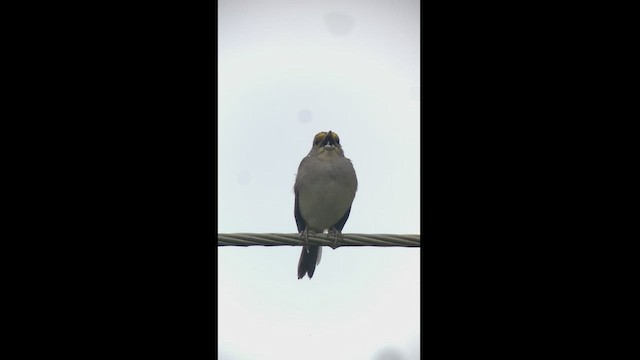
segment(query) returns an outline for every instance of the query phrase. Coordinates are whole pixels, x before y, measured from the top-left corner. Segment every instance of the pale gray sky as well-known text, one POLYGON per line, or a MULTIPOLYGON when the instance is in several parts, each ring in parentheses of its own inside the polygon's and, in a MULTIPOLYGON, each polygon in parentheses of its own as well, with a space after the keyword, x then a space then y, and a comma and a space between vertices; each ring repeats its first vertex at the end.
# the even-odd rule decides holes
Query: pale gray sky
MULTIPOLYGON (((349 0, 337 1, 291 0, 219 0, 218 28, 218 127, 218 232, 293 233, 297 231, 293 211, 293 186, 298 165, 310 149, 315 133, 331 130, 338 133, 346 156, 352 160, 360 183, 344 233, 399 234, 419 234, 419 130, 420 126, 419 39, 419 0, 349 0)), ((301 248, 288 246, 270 247, 219 247, 218 269, 219 359, 376 359, 419 359, 419 248, 342 247, 335 250, 326 247, 313 279, 298 279, 296 270, 301 248)))

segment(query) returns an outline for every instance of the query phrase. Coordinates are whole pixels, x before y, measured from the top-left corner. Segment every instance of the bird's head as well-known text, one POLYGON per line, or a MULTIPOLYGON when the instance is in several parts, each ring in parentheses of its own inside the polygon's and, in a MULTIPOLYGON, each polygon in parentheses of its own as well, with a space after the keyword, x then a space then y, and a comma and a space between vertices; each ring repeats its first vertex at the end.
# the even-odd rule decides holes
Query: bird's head
POLYGON ((335 155, 344 156, 342 148, 340 144, 339 136, 334 132, 331 131, 327 132, 320 132, 314 136, 313 145, 310 155, 314 155, 335 156, 335 155))

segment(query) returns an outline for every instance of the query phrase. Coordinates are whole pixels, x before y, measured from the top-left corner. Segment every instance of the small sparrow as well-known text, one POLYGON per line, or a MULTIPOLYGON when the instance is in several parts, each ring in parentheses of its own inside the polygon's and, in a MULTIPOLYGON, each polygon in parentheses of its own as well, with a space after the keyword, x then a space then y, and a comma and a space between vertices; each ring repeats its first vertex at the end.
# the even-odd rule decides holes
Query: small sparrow
POLYGON ((298 278, 302 279, 306 273, 311 279, 317 265, 321 261, 321 246, 310 246, 308 240, 308 234, 322 233, 326 230, 333 236, 336 246, 338 237, 342 238, 342 230, 349 216, 351 208, 357 189, 357 180, 355 171, 350 160, 345 157, 337 134, 331 131, 318 133, 314 138, 312 149, 306 157, 300 163, 294 187, 295 198, 294 213, 298 231, 307 245, 303 247, 298 266, 298 278))

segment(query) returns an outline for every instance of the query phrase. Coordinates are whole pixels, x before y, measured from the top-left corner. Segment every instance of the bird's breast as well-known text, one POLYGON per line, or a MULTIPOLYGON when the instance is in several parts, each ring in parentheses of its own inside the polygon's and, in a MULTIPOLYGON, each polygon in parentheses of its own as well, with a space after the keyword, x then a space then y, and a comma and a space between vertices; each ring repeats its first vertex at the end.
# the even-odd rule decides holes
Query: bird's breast
POLYGON ((355 196, 357 181, 350 161, 345 158, 346 162, 336 164, 319 162, 308 168, 302 175, 304 184, 298 191, 300 212, 302 216, 312 230, 321 232, 335 224, 342 218, 351 205, 355 196), (339 166, 346 166, 340 169, 339 166))

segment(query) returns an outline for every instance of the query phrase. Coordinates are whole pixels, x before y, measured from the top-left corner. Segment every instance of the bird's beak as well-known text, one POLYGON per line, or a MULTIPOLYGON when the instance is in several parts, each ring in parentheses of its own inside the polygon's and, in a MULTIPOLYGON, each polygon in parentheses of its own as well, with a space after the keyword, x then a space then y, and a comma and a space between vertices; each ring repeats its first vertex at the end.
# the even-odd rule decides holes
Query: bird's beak
POLYGON ((324 139, 322 141, 320 145, 321 147, 327 145, 327 144, 331 145, 335 145, 331 130, 326 135, 324 139))

